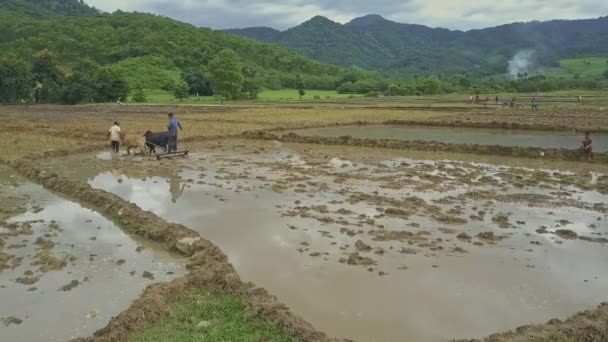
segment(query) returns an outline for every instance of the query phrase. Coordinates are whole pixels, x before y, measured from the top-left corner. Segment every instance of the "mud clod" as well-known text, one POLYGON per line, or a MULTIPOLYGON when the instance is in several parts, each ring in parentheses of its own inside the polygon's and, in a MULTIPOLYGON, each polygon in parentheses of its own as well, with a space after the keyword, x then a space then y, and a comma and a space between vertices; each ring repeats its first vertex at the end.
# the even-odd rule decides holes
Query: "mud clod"
POLYGON ((39 281, 39 277, 20 277, 15 280, 15 281, 20 284, 25 285, 31 285, 36 283, 39 281))
POLYGON ((61 287, 58 291, 63 291, 65 292, 70 291, 80 285, 80 282, 77 280, 72 280, 70 283, 65 285, 61 287))
POLYGON ((464 240, 471 240, 472 237, 466 233, 464 232, 463 232, 457 235, 458 240, 459 239, 464 240))
POLYGON ((555 234, 563 239, 569 240, 576 239, 577 239, 578 236, 577 233, 571 230, 567 229, 560 229, 555 231, 555 234))
POLYGON ((144 271, 142 275, 142 277, 147 279, 154 280, 155 278, 154 274, 150 273, 152 272, 144 271))
POLYGON ((364 257, 358 254, 360 253, 356 252, 348 256, 347 263, 347 264, 352 265, 361 265, 366 266, 375 265, 378 263, 372 259, 368 257, 364 257))
POLYGON ((6 327, 7 325, 7 327, 14 324, 15 325, 20 325, 23 321, 23 320, 13 316, 8 316, 10 317, 2 318, 1 320, 6 327))
POLYGON ((372 247, 364 243, 363 241, 359 240, 355 243, 355 248, 360 252, 368 252, 372 250, 372 247))

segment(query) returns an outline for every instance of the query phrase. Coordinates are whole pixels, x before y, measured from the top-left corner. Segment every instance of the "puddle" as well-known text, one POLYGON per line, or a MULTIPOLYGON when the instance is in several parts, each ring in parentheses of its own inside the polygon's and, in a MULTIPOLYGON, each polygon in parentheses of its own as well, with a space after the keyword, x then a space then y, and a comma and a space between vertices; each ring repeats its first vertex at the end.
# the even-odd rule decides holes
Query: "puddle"
MULTIPOLYGON (((436 141, 445 143, 464 144, 496 145, 526 147, 556 148, 573 149, 578 148, 583 137, 582 133, 578 134, 554 131, 540 131, 505 129, 463 128, 417 126, 340 126, 334 127, 313 128, 293 131, 299 135, 329 137, 350 136, 354 138, 388 139, 436 141)), ((594 145, 594 151, 599 152, 608 151, 608 134, 602 133, 592 134, 594 145)))
POLYGON ((95 331, 106 326, 110 319, 129 307, 130 303, 140 295, 145 287, 152 283, 168 281, 185 273, 183 261, 147 243, 136 241, 98 213, 49 193, 40 186, 18 179, 4 168, 0 168, 0 191, 5 205, 9 200, 17 209, 5 214, 0 221, 0 254, 11 257, 7 269, 0 268, 0 317, 5 324, 0 324, 0 341, 66 341, 76 337, 89 336, 95 331), (154 274, 154 280, 141 277, 145 270, 154 274))
POLYGON ((556 317, 562 318, 606 300, 605 288, 608 284, 606 244, 579 240, 578 236, 600 239, 608 238, 606 209, 602 203, 608 203, 608 196, 558 183, 558 179, 569 174, 545 169, 546 179, 518 184, 537 174, 499 166, 458 162, 393 159, 378 163, 367 163, 336 156, 326 151, 294 151, 277 144, 263 147, 251 145, 207 149, 182 161, 175 161, 173 171, 167 172, 168 164, 134 162, 132 167, 122 164, 120 171, 104 171, 88 180, 92 186, 112 192, 170 221, 184 224, 218 245, 227 255, 243 279, 267 288, 296 313, 331 335, 367 341, 419 340, 432 341, 477 337, 556 317), (557 235, 558 229, 577 234, 574 239, 565 239, 557 235), (459 238, 463 232, 468 238, 459 238))

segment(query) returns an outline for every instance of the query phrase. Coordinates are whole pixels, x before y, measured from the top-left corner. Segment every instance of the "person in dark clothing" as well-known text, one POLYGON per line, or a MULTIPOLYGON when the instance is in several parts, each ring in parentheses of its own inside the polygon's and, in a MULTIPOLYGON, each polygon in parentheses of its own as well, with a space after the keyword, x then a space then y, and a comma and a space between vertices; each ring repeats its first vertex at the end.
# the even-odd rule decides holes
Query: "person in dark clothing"
POLYGON ((531 103, 531 109, 534 110, 538 110, 538 103, 536 99, 537 98, 532 98, 531 103))
POLYGON ((168 146, 168 151, 169 153, 178 151, 177 150, 177 139, 178 133, 177 129, 183 130, 180 121, 175 118, 173 113, 169 113, 168 115, 169 119, 168 128, 169 137, 168 146))
POLYGON ((581 149, 584 157, 588 160, 589 160, 593 159, 593 143, 591 137, 591 133, 586 131, 585 136, 585 137, 582 143, 581 149))

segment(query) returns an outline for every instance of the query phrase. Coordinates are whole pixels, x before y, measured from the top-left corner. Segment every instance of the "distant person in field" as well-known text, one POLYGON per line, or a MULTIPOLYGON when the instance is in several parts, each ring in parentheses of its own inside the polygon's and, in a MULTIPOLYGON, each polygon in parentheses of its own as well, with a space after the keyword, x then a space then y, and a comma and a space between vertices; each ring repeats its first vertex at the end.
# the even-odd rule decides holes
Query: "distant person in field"
POLYGON ((591 137, 591 133, 586 131, 585 136, 585 137, 582 142, 582 146, 581 147, 583 155, 587 160, 589 160, 593 159, 593 143, 591 137))
POLYGON ((469 100, 472 104, 473 102, 473 96, 472 94, 469 98, 469 100))
POLYGON ((119 149, 121 137, 120 138, 121 130, 119 126, 119 122, 115 121, 113 126, 109 129, 108 134, 110 138, 111 142, 111 146, 114 153, 119 153, 119 149))
POLYGON ((168 152, 176 152, 177 150, 177 141, 178 131, 177 129, 183 130, 181 124, 177 118, 175 118, 173 113, 169 113, 168 116, 169 119, 168 126, 169 139, 168 144, 168 152))
POLYGON ((532 98, 531 103, 531 109, 534 110, 538 110, 538 104, 536 98, 534 98, 536 97, 532 98))
POLYGON ((578 96, 578 98, 577 98, 579 103, 582 103, 583 101, 583 100, 582 96, 578 96))
POLYGON ((499 103, 499 98, 497 95, 495 98, 495 103, 499 103))

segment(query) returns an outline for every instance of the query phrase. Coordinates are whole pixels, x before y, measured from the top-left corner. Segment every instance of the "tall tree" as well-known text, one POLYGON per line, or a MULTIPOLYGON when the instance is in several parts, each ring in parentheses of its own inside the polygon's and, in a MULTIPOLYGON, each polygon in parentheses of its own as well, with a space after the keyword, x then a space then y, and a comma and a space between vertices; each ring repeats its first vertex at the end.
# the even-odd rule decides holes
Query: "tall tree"
POLYGON ((218 55, 209 63, 208 68, 212 82, 217 94, 224 96, 228 100, 238 98, 244 81, 244 77, 242 73, 242 67, 238 57, 234 51, 225 49, 218 53, 218 55))
POLYGON ((189 87, 185 80, 179 80, 175 86, 174 95, 178 100, 182 100, 188 98, 190 94, 189 93, 189 87))
POLYGON ((29 100, 32 93, 32 75, 31 75, 27 65, 15 59, 4 58, 0 60, 0 103, 15 103, 24 100, 29 100))
POLYGON ((296 76, 296 87, 298 90, 300 101, 305 94, 305 85, 303 81, 301 76, 298 73, 296 76))
POLYGON ((211 83, 205 74, 201 69, 195 68, 189 68, 184 71, 182 76, 188 85, 189 89, 189 94, 195 96, 213 96, 213 91, 211 83))
POLYGON ((61 95, 61 88, 63 85, 65 78, 64 74, 58 67, 55 55, 49 50, 45 49, 34 54, 33 58, 32 73, 37 84, 34 93, 34 95, 36 102, 57 102, 61 95))
POLYGON ((259 93, 261 88, 256 77, 257 71, 247 67, 243 67, 242 73, 244 77, 244 81, 243 83, 241 92, 244 97, 250 99, 257 99, 259 93))

